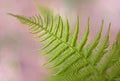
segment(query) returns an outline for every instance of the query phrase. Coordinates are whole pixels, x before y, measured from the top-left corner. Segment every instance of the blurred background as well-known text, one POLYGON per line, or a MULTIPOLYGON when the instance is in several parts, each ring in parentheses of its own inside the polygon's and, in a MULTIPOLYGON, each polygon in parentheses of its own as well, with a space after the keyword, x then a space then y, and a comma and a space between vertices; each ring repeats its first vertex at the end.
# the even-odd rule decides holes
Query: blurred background
POLYGON ((35 42, 32 36, 29 32, 27 28, 27 26, 23 25, 13 17, 7 15, 8 12, 30 16, 34 15, 38 13, 38 11, 35 6, 34 1, 38 1, 41 4, 51 8, 54 11, 62 16, 63 16, 63 18, 67 16, 70 20, 71 29, 72 29, 75 21, 76 16, 79 15, 80 19, 80 31, 81 31, 80 35, 82 35, 88 16, 90 16, 91 20, 90 29, 90 34, 88 40, 91 40, 93 36, 97 31, 99 27, 101 20, 104 19, 105 23, 103 31, 103 36, 108 27, 109 22, 113 23, 112 24, 110 35, 110 43, 112 43, 118 30, 120 30, 120 0, 0 0, 0 81, 44 81, 44 79, 45 75, 49 72, 46 69, 41 66, 45 59, 40 57, 40 52, 35 49, 40 48, 40 44, 36 43, 35 42))

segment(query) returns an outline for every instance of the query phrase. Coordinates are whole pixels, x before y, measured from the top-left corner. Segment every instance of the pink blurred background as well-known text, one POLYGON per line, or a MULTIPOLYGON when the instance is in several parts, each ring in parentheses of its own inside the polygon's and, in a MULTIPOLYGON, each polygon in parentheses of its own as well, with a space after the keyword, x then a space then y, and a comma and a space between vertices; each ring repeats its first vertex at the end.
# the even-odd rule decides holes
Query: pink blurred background
MULTIPOLYGON (((38 55, 41 53, 36 50, 36 49, 40 47, 40 44, 34 42, 34 40, 31 34, 29 34, 29 32, 27 28, 27 26, 23 25, 13 17, 7 15, 6 13, 10 12, 12 13, 25 15, 29 16, 34 15, 38 13, 37 9, 35 7, 34 1, 36 1, 40 2, 40 4, 50 7, 59 14, 64 17, 67 15, 70 20, 71 23, 74 23, 76 14, 77 15, 79 15, 80 19, 80 31, 81 31, 80 35, 82 34, 84 29, 87 18, 90 16, 91 20, 90 36, 89 36, 88 40, 91 40, 93 36, 98 29, 101 21, 103 18, 105 21, 105 26, 103 30, 103 36, 108 27, 108 23, 111 22, 112 22, 111 32, 110 35, 110 40, 112 44, 114 38, 119 29, 120 30, 120 5, 120 0, 0 0, 0 81, 44 81, 44 78, 47 73, 48 73, 45 68, 41 66, 43 64, 44 60, 44 58, 42 58, 38 55)), ((73 28, 73 24, 71 24, 71 29, 73 28)))

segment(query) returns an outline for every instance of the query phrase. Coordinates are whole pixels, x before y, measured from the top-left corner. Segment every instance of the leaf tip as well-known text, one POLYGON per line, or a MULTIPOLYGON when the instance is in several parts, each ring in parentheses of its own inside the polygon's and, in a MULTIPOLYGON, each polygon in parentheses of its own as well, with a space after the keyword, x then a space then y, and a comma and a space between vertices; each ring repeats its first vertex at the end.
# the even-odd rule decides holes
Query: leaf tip
POLYGON ((5 13, 8 15, 16 17, 16 15, 11 13, 5 13))
POLYGON ((110 21, 108 28, 108 33, 109 31, 110 33, 111 23, 110 21))

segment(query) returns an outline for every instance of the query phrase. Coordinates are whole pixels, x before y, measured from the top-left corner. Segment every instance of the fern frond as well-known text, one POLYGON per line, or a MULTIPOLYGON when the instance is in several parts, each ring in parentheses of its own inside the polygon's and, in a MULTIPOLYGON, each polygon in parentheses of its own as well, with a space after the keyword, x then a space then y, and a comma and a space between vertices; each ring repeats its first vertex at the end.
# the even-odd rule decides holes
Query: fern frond
POLYGON ((89 30, 90 18, 88 18, 88 20, 85 31, 81 39, 79 44, 78 45, 78 50, 81 51, 83 47, 86 43, 89 32, 89 30))
POLYGON ((21 22, 24 24, 26 24, 29 26, 29 30, 32 34, 36 35, 35 38, 37 38, 36 42, 45 42, 45 44, 38 50, 43 50, 44 52, 43 56, 44 55, 47 55, 48 57, 46 62, 44 65, 48 68, 52 70, 52 75, 48 77, 50 78, 47 80, 52 81, 117 81, 116 79, 120 78, 120 31, 119 31, 114 43, 113 44, 111 48, 109 46, 109 35, 111 23, 110 25, 109 23, 108 30, 102 40, 100 41, 102 31, 104 22, 102 19, 101 24, 101 25, 99 30, 91 41, 87 44, 86 44, 89 33, 90 22, 90 18, 89 17, 86 26, 85 31, 79 42, 77 42, 77 39, 79 31, 79 18, 77 17, 75 26, 73 31, 70 35, 69 28, 69 23, 67 18, 65 22, 64 21, 61 16, 48 13, 48 12, 50 12, 43 8, 43 13, 45 13, 46 11, 46 15, 41 15, 43 16, 37 15, 30 17, 20 16, 22 15, 8 14, 10 15, 17 18, 21 22), (48 65, 50 64, 51 66, 48 65))
POLYGON ((71 46, 75 46, 76 44, 77 37, 79 28, 79 19, 77 18, 76 24, 74 28, 73 34, 70 41, 69 41, 71 46))

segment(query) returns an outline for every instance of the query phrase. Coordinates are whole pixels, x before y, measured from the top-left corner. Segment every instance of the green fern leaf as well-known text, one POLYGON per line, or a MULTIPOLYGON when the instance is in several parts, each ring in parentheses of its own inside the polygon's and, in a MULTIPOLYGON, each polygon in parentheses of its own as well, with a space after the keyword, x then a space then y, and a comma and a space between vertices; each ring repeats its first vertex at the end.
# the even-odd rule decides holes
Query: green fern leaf
POLYGON ((90 18, 88 18, 88 20, 85 31, 81 39, 79 44, 78 45, 78 50, 81 51, 87 40, 87 37, 89 33, 89 24, 90 18))
POLYGON ((120 31, 119 31, 114 43, 113 42, 112 47, 109 47, 109 35, 111 23, 110 22, 108 30, 102 40, 100 42, 101 35, 103 28, 104 21, 102 19, 101 25, 99 30, 91 41, 87 44, 87 38, 89 34, 90 24, 90 18, 89 17, 86 26, 85 31, 79 42, 77 42, 77 39, 79 31, 79 18, 77 17, 75 26, 73 31, 70 35, 69 28, 69 22, 67 18, 65 22, 64 21, 61 16, 52 14, 51 13, 48 9, 40 6, 41 13, 46 13, 41 16, 40 15, 36 15, 31 17, 22 16, 9 13, 9 15, 10 15, 17 18, 21 23, 26 24, 30 27, 28 28, 30 32, 30 33, 34 34, 37 42, 45 42, 42 48, 41 46, 38 50, 41 50, 45 53, 41 55, 47 55, 48 57, 46 62, 44 65, 52 71, 51 75, 48 77, 48 81, 120 81, 118 80, 120 77, 120 31))
POLYGON ((69 41, 71 46, 75 46, 76 44, 77 37, 79 28, 79 19, 77 17, 76 25, 75 25, 73 34, 70 41, 69 41))

